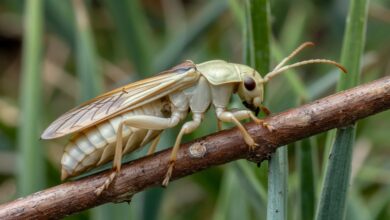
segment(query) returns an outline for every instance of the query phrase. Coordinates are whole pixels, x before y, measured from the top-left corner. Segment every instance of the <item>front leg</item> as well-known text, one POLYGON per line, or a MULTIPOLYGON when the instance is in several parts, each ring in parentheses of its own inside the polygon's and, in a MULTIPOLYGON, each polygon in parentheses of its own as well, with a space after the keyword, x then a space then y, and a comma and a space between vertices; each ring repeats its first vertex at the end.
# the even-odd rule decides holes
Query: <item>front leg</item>
MULTIPOLYGON (((274 129, 272 126, 267 123, 262 119, 257 118, 252 111, 246 110, 240 110, 238 111, 232 112, 232 113, 238 120, 242 120, 250 118, 257 124, 263 126, 270 131, 273 131, 274 129)), ((267 113, 268 115, 269 111, 267 108, 267 113)))
POLYGON ((268 130, 272 131, 273 128, 262 120, 257 118, 251 111, 247 110, 242 110, 234 112, 226 111, 225 108, 219 107, 216 108, 217 117, 220 121, 225 122, 230 122, 235 124, 238 128, 242 134, 244 140, 249 147, 253 150, 257 145, 253 139, 249 134, 242 124, 241 125, 240 120, 242 120, 250 118, 256 123, 266 127, 268 130))

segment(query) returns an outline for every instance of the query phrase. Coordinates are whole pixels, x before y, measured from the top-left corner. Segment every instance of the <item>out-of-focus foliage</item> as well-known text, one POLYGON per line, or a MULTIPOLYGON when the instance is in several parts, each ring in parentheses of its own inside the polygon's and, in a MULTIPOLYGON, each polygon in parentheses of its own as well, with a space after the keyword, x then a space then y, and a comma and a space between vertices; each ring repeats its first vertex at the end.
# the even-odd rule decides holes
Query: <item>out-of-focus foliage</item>
MULTIPOLYGON (((316 214, 316 220, 335 219, 343 219, 346 214, 347 198, 352 167, 352 158, 353 146, 355 142, 356 130, 356 123, 352 125, 337 129, 336 133, 332 132, 328 132, 328 140, 332 140, 335 135, 326 169, 318 207, 316 214)), ((361 62, 365 45, 366 28, 368 13, 368 0, 355 0, 350 2, 344 36, 340 62, 344 67, 350 71, 348 78, 345 74, 340 74, 338 85, 338 90, 345 90, 358 85, 361 71, 361 62)))
MULTIPOLYGON (((42 71, 37 85, 42 92, 41 103, 35 103, 40 111, 40 121, 34 128, 38 134, 54 119, 80 102, 86 96, 86 81, 79 77, 83 71, 95 78, 97 85, 101 79, 105 91, 151 75, 185 59, 200 62, 213 59, 222 59, 243 64, 247 45, 246 31, 251 25, 246 13, 248 0, 223 0, 213 1, 197 0, 124 1, 94 0, 84 1, 90 31, 86 36, 78 31, 76 22, 77 0, 71 1, 43 0, 42 71), (97 65, 89 67, 86 62, 97 65)), ((125 216, 132 219, 266 219, 267 197, 267 162, 260 167, 246 161, 240 161, 213 168, 171 183, 167 189, 154 188, 136 195, 130 204, 111 204, 92 212, 84 212, 67 218, 84 219, 108 216, 112 219, 121 219, 125 216)), ((0 203, 12 200, 20 193, 17 182, 27 169, 23 167, 16 168, 18 158, 38 159, 30 155, 22 155, 17 140, 20 126, 27 122, 20 117, 23 111, 21 102, 22 70, 22 46, 25 42, 25 30, 27 0, 2 0, 0 4, 0 203)), ((303 0, 296 1, 276 0, 270 2, 270 34, 271 68, 286 55, 304 41, 314 41, 317 47, 306 50, 294 60, 316 58, 340 59, 349 1, 303 0)), ((352 158, 351 184, 348 197, 346 219, 390 219, 390 207, 390 112, 385 112, 363 120, 358 124, 352 158)), ((318 202, 324 170, 328 158, 325 135, 321 134, 297 146, 289 145, 302 151, 289 150, 288 201, 288 219, 310 219, 318 202)), ((275 78, 266 87, 266 105, 275 113, 334 92, 339 73, 327 65, 309 65, 275 78)), ((390 2, 385 0, 371 0, 369 4, 366 39, 362 62, 361 84, 390 74, 390 2)), ((46 169, 34 171, 47 177, 41 188, 46 188, 60 183, 59 166, 65 140, 41 141, 33 148, 44 153, 46 169)), ((211 120, 206 120, 198 130, 184 139, 188 140, 216 131, 215 115, 211 112, 206 115, 211 120)), ((171 146, 177 129, 166 131, 159 148, 171 146)), ((232 107, 244 108, 238 102, 233 102, 232 107)), ((142 156, 144 152, 138 152, 135 156, 142 156)))

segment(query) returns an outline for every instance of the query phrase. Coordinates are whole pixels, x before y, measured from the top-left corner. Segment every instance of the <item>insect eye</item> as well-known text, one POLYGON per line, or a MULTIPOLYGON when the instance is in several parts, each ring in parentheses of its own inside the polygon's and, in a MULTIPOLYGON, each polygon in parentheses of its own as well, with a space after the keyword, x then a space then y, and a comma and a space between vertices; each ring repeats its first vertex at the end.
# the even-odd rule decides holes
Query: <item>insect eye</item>
POLYGON ((254 88, 255 90, 256 84, 256 83, 253 78, 249 77, 245 77, 244 81, 244 85, 247 90, 252 91, 254 88))

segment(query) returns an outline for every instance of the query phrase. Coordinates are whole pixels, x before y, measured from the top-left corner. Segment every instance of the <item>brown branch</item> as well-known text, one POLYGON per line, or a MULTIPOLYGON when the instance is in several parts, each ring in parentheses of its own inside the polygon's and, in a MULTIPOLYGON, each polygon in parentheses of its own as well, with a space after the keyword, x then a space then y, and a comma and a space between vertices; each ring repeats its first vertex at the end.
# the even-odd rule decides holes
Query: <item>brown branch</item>
MULTIPOLYGON (((226 130, 193 141, 181 146, 172 179, 177 179, 191 174, 212 166, 223 164, 238 159, 245 158, 256 162, 260 162, 267 159, 272 152, 278 147, 333 128, 347 126, 360 119, 390 108, 390 76, 379 80, 324 98, 294 109, 289 110, 266 119, 266 121, 276 129, 272 132, 250 122, 245 126, 260 146, 254 151, 249 151, 237 129, 226 130)), ((170 148, 156 154, 133 161, 123 166, 120 174, 108 190, 99 197, 94 193, 95 189, 102 184, 109 172, 105 172, 76 181, 62 184, 0 206, 0 219, 37 219, 58 218, 105 203, 127 201, 136 193, 153 186, 159 186, 165 174, 170 153, 170 148)))

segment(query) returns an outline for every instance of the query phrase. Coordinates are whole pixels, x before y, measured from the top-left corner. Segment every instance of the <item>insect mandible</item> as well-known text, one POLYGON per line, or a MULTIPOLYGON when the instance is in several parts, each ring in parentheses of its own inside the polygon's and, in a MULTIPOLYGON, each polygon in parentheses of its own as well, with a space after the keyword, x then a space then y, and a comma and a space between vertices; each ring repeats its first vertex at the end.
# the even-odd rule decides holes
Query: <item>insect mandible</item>
POLYGON ((307 60, 288 65, 284 64, 305 47, 314 45, 308 41, 295 50, 263 78, 257 71, 246 65, 231 63, 220 60, 214 60, 198 64, 188 61, 176 66, 153 77, 132 83, 99 96, 67 112, 52 123, 41 135, 41 139, 52 139, 61 137, 69 134, 74 134, 65 149, 61 162, 62 166, 62 180, 72 176, 76 176, 90 169, 113 160, 113 170, 102 185, 95 192, 99 195, 109 186, 121 169, 121 159, 124 154, 130 153, 151 142, 148 154, 154 153, 162 131, 175 126, 185 119, 189 111, 192 113, 192 120, 184 123, 175 141, 162 185, 167 186, 173 170, 177 154, 183 135, 193 132, 201 123, 205 113, 212 105, 215 109, 218 122, 229 122, 235 124, 240 131, 246 144, 253 149, 257 144, 239 121, 250 118, 258 124, 272 130, 272 126, 257 118, 253 112, 257 113, 262 106, 263 98, 263 85, 273 77, 288 69, 295 67, 312 63, 325 63, 335 65, 345 72, 345 68, 332 60, 320 59, 307 60), (250 109, 231 112, 227 109, 232 93, 237 93, 246 107, 250 109))

